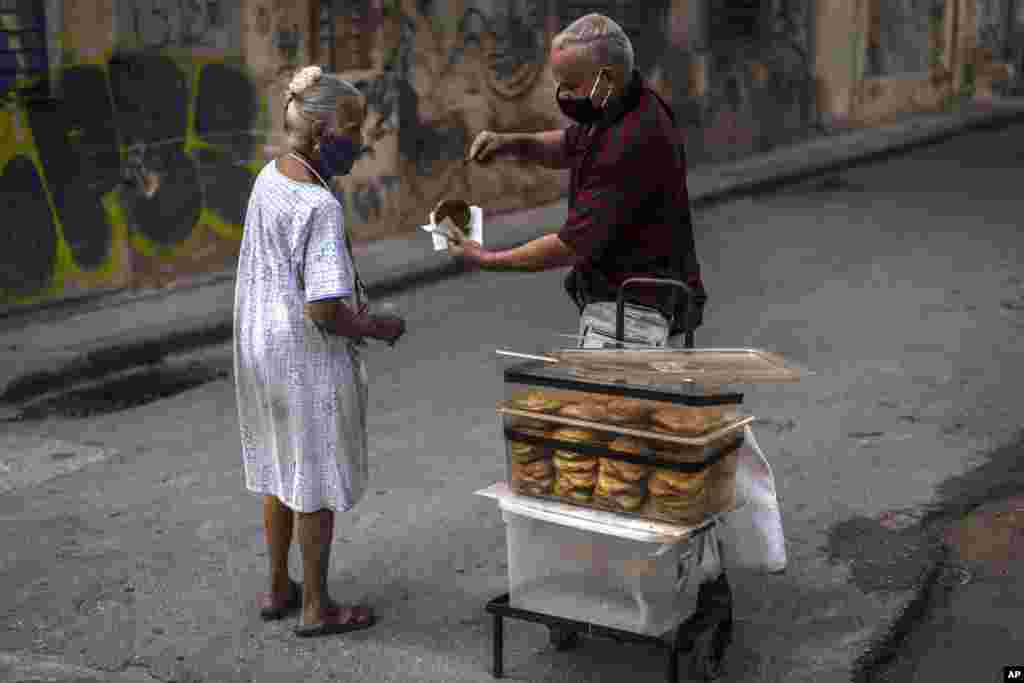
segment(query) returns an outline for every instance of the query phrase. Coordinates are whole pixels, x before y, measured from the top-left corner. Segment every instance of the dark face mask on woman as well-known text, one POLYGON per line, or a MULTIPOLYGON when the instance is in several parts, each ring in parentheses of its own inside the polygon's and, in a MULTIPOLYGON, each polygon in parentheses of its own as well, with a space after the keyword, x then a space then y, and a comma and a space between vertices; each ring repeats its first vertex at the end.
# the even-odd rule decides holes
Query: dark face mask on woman
POLYGON ((364 150, 362 146, 357 144, 348 137, 338 136, 321 141, 319 148, 319 167, 325 177, 343 176, 349 174, 355 162, 362 154, 364 150))
POLYGON ((562 87, 560 83, 556 91, 556 101, 563 114, 581 124, 585 125, 594 123, 602 117, 605 107, 612 92, 612 85, 608 84, 608 89, 600 108, 596 107, 593 103, 593 99, 602 76, 605 76, 605 69, 600 69, 590 93, 588 97, 561 97, 561 91, 562 87))

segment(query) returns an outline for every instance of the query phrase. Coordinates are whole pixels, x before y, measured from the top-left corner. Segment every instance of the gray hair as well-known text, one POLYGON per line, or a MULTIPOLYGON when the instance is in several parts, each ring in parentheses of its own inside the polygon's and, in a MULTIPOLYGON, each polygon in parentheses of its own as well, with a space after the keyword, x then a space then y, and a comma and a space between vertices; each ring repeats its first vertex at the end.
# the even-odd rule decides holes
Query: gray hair
POLYGON ((619 66, 623 68, 626 79, 630 79, 634 68, 635 58, 633 46, 629 38, 620 25, 608 17, 600 14, 592 13, 579 18, 554 37, 552 45, 558 50, 569 49, 578 49, 599 65, 619 66))
POLYGON ((297 72, 289 85, 284 118, 289 148, 300 149, 308 146, 312 139, 312 129, 315 121, 326 121, 338 111, 339 105, 345 98, 362 99, 363 95, 354 85, 334 74, 325 72, 318 66, 309 66, 297 72))

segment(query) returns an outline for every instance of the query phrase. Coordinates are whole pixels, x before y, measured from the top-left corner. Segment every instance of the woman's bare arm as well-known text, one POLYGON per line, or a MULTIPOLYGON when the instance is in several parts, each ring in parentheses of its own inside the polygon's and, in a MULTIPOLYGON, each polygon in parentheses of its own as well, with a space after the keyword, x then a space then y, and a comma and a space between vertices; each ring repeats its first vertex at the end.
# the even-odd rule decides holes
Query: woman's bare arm
POLYGON ((404 334, 406 329, 404 320, 395 316, 377 316, 356 313, 341 299, 336 298, 305 304, 306 315, 319 327, 332 334, 358 340, 367 337, 384 340, 393 345, 404 334))

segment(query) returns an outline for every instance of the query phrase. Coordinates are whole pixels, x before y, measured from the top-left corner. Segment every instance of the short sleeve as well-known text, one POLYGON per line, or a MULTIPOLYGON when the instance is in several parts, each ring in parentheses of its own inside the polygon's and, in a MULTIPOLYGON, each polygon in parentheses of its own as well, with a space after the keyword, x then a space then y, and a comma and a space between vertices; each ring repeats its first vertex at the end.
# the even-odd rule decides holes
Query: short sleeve
POLYGON ((619 231, 632 227, 653 193, 658 191, 665 171, 658 155, 648 151, 651 146, 638 144, 627 149, 611 163, 600 161, 591 166, 576 193, 565 223, 559 231, 559 238, 572 249, 577 256, 587 260, 594 258, 603 250, 619 231))
POLYGON ((354 287, 354 269, 351 256, 346 246, 344 235, 344 220, 340 204, 334 201, 316 206, 309 214, 308 236, 303 261, 303 280, 305 284, 305 296, 307 303, 326 299, 347 297, 352 294, 354 287))

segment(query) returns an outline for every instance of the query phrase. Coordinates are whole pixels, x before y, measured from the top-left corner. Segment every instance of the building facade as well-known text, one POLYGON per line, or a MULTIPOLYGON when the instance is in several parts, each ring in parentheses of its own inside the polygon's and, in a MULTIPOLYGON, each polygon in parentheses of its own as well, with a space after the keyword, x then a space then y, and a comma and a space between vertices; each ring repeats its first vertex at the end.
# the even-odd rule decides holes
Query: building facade
POLYGON ((641 72, 677 110, 693 165, 742 158, 840 126, 876 125, 896 115, 936 110, 986 96, 1009 79, 1024 22, 1021 0, 555 0, 203 0, 0 0, 0 88, 0 306, 28 305, 81 292, 114 288, 158 288, 234 268, 248 194, 255 173, 280 150, 284 89, 296 67, 322 63, 357 84, 367 95, 371 110, 365 130, 375 152, 339 184, 346 198, 347 221, 356 240, 387 238, 416 230, 438 198, 463 197, 494 212, 553 202, 565 193, 565 173, 511 163, 485 168, 461 163, 471 139, 481 130, 539 130, 563 125, 547 60, 550 38, 574 18, 596 10, 619 20, 633 38, 641 72))

